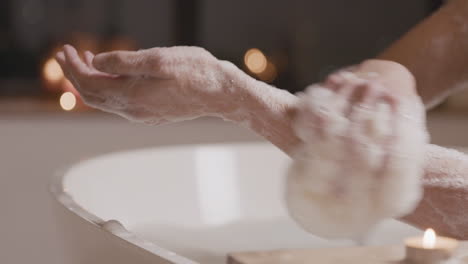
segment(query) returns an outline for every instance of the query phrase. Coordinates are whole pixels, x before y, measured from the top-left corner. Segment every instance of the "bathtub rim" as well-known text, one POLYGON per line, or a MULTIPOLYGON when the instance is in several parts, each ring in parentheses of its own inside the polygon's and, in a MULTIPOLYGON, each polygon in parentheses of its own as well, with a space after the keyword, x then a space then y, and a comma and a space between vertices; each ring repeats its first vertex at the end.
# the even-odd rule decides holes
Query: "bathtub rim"
MULTIPOLYGON (((49 182, 48 189, 54 200, 62 206, 68 211, 77 216, 86 223, 123 241, 129 246, 134 247, 139 250, 149 253, 175 264, 201 264, 184 256, 160 246, 148 240, 142 239, 127 229, 116 219, 105 220, 88 211, 75 201, 71 195, 65 191, 63 183, 66 177, 70 171, 77 167, 101 157, 112 155, 119 155, 127 153, 154 150, 159 150, 178 148, 189 146, 210 145, 237 145, 252 144, 252 142, 244 141, 246 142, 203 143, 199 143, 178 145, 170 145, 156 146, 145 148, 138 148, 98 154, 76 162, 65 165, 55 171, 49 182), (118 226, 116 229, 116 223, 118 226)), ((257 144, 263 145, 266 143, 257 143, 257 144)))

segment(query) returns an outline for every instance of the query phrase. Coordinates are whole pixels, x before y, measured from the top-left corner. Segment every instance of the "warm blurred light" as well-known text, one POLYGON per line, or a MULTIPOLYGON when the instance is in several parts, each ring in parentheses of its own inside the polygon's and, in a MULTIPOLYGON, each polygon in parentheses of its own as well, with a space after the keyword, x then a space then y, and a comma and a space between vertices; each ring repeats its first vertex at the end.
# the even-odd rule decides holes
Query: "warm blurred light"
POLYGON ((55 82, 53 83, 60 81, 64 76, 63 72, 60 66, 57 61, 53 58, 49 58, 45 63, 43 69, 43 74, 45 79, 50 82, 55 82))
POLYGON ((244 62, 248 69, 252 72, 258 74, 264 72, 267 67, 268 62, 266 56, 259 49, 253 48, 248 50, 245 54, 244 58, 244 62))
POLYGON ((76 103, 76 98, 74 94, 70 92, 66 92, 62 94, 60 98, 60 105, 65 111, 69 111, 71 110, 75 107, 76 103))
POLYGON ((136 42, 132 39, 128 37, 124 36, 116 36, 111 39, 106 41, 103 46, 103 47, 105 51, 124 50, 137 50, 137 46, 136 42))
POLYGON ((72 32, 69 41, 69 43, 79 50, 83 51, 88 50, 94 53, 96 53, 99 49, 100 44, 99 39, 97 36, 91 33, 87 32, 72 32))
POLYGON ((263 81, 269 83, 267 82, 272 82, 276 79, 278 74, 277 67, 272 62, 268 61, 267 64, 267 65, 263 71, 257 74, 258 78, 263 81))
POLYGON ((423 237, 423 248, 428 249, 432 249, 435 247, 436 239, 436 235, 434 230, 430 228, 426 230, 423 237))

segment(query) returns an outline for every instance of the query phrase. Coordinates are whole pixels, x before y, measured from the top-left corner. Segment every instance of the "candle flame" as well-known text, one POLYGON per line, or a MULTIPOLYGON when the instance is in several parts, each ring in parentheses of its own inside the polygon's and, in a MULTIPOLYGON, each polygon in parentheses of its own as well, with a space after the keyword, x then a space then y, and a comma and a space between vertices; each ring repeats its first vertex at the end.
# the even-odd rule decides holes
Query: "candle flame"
POLYGON ((428 249, 432 249, 435 247, 436 239, 436 234, 434 230, 430 228, 426 230, 423 237, 423 248, 428 249))

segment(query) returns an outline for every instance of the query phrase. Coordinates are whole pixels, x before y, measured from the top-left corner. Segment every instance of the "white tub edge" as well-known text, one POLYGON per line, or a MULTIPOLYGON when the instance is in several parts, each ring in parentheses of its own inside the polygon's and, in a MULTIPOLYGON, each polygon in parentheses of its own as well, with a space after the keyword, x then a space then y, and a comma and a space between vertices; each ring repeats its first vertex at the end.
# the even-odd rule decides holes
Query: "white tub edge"
MULTIPOLYGON (((201 264, 196 262, 167 249, 161 247, 149 241, 140 238, 128 230, 117 220, 111 220, 105 221, 97 216, 84 209, 77 203, 73 199, 63 188, 63 181, 68 172, 76 166, 78 166, 93 159, 106 154, 107 153, 104 153, 79 162, 72 165, 66 166, 56 171, 49 183, 49 191, 53 197, 54 200, 56 201, 69 211, 78 216, 79 218, 103 231, 108 233, 124 241, 137 248, 148 252, 173 263, 178 264, 201 264)), ((133 150, 126 150, 128 151, 123 151, 108 153, 107 154, 120 154, 133 150)), ((168 147, 172 147, 170 146, 164 146, 161 148, 168 147)), ((156 147, 148 148, 149 149, 153 149, 156 147)))

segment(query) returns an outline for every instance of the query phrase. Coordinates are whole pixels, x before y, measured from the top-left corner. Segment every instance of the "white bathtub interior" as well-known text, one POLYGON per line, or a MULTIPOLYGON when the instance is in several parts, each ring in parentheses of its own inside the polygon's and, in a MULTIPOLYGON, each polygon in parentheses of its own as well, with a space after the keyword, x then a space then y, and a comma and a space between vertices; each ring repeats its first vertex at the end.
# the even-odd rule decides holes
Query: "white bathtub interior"
MULTIPOLYGON (((203 263, 224 263, 227 252, 277 249, 284 248, 304 248, 333 247, 354 245, 354 242, 345 240, 330 241, 316 237, 303 231, 288 217, 283 202, 283 187, 284 174, 290 159, 279 150, 267 143, 237 143, 235 144, 188 145, 147 149, 105 155, 79 163, 71 168, 63 178, 63 190, 72 197, 74 201, 90 213, 104 220, 115 219, 131 232, 142 239, 193 261, 203 263)), ((388 220, 377 227, 366 239, 366 244, 378 245, 399 243, 404 237, 421 233, 421 231, 395 220, 388 220)))

